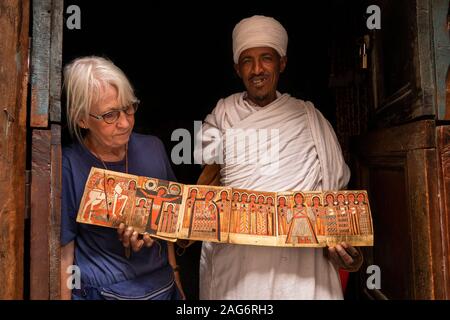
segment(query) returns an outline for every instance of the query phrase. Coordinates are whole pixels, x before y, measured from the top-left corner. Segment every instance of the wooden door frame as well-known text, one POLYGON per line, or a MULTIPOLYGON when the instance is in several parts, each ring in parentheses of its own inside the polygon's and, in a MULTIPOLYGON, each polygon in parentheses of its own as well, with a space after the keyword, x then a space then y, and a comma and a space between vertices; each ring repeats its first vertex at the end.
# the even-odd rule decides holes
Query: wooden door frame
POLYGON ((63 0, 32 0, 32 35, 31 58, 31 99, 29 133, 31 137, 31 209, 30 218, 31 222, 30 233, 30 299, 59 299, 60 295, 60 225, 61 207, 60 203, 61 193, 61 83, 63 16, 63 0))
MULTIPOLYGON (((450 178, 449 155, 443 160, 443 156, 450 146, 442 147, 450 140, 449 136, 450 128, 446 126, 446 140, 438 134, 441 127, 436 128, 436 123, 432 120, 424 120, 401 126, 379 130, 357 138, 354 142, 354 150, 358 150, 354 160, 354 173, 359 178, 356 182, 357 186, 368 190, 370 196, 370 169, 375 168, 384 168, 388 167, 397 168, 405 173, 405 179, 407 206, 408 227, 410 231, 411 251, 407 253, 412 262, 410 279, 413 283, 413 290, 409 293, 413 299, 449 299, 450 278, 448 252, 448 241, 449 219, 448 212, 443 211, 443 202, 449 203, 450 194, 442 194, 444 182, 448 191, 450 178), (440 175, 442 161, 446 162, 447 167, 440 175)), ((363 290, 367 297, 376 299, 382 296, 390 298, 381 288, 381 291, 373 290, 363 290)), ((378 265, 372 254, 373 250, 366 250, 366 263, 378 265)), ((373 213, 374 225, 377 225, 377 214, 376 209, 373 213)), ((377 230, 375 230, 375 247, 377 242, 377 230)), ((383 269, 381 265, 381 279, 383 269)), ((364 282, 361 287, 366 287, 364 282)))
POLYGON ((25 198, 26 141, 27 93, 28 76, 29 12, 30 1, 4 0, 0 9, 0 27, 3 39, 0 43, 0 55, 2 67, 0 71, 0 136, 0 186, 0 234, 0 299, 22 299, 24 294, 24 234, 25 198))

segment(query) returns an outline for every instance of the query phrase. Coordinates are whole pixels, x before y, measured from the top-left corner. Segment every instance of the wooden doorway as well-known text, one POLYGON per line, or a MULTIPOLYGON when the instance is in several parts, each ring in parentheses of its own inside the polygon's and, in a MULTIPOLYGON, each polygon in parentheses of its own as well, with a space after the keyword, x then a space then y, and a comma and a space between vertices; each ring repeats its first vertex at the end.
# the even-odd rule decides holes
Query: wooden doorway
MULTIPOLYGON (((327 93, 332 99, 333 108, 324 112, 333 122, 347 159, 352 167, 353 176, 350 187, 368 189, 372 201, 375 230, 375 247, 365 250, 366 265, 377 264, 381 270, 381 289, 367 291, 365 268, 353 275, 350 285, 352 299, 448 299, 450 292, 449 250, 450 188, 450 108, 447 95, 449 47, 448 28, 448 1, 437 0, 349 2, 335 0, 326 3, 330 12, 335 12, 335 33, 319 38, 330 46, 331 59, 322 61, 331 65, 327 93), (382 11, 382 30, 368 31, 365 26, 364 8, 376 3, 382 11), (362 70, 359 64, 358 50, 365 42, 368 47, 368 67, 362 70)), ((0 290, 0 299, 57 299, 59 295, 59 242, 61 138, 61 76, 64 11, 63 0, 25 1, 2 1, 0 16, 0 27, 9 40, 0 44, 0 59, 5 67, 0 72, 0 189, 9 196, 0 199, 1 220, 0 253, 0 282, 5 284, 0 290), (26 208, 26 170, 30 176, 29 217, 26 208), (28 59, 32 66, 28 72, 28 59), (28 31, 31 20, 31 36, 28 31)), ((172 129, 183 126, 182 118, 189 113, 181 113, 180 118, 160 126, 162 137, 168 140, 172 129)), ((196 169, 180 168, 181 182, 194 182, 196 169)), ((213 100, 203 100, 205 112, 212 108, 215 101, 225 93, 212 90, 213 100)), ((214 87, 229 85, 229 90, 238 91, 235 79, 214 83, 214 87)), ((224 21, 223 34, 229 34, 232 23, 224 21)), ((293 94, 309 94, 314 100, 315 91, 299 90, 293 94)), ((265 13, 283 17, 283 12, 266 9, 265 13)), ((220 51, 227 52, 229 43, 221 40, 220 51)), ((219 72, 232 75, 231 64, 219 72)), ((195 109, 195 119, 203 119, 204 115, 195 109)), ((255 12, 249 10, 235 15, 241 17, 255 12)), ((297 24, 290 22, 291 31, 297 24)), ((297 79, 292 73, 289 81, 297 79)), ((300 84, 309 87, 307 81, 300 84)), ((295 55, 292 59, 295 68, 295 55)))

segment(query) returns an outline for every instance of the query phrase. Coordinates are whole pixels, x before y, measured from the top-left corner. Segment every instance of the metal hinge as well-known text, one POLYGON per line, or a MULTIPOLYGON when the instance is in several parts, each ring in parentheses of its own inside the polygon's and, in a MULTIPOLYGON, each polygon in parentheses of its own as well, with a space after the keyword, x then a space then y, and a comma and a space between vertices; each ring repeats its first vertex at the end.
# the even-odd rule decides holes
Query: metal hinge
POLYGON ((25 212, 24 219, 28 219, 30 218, 31 210, 31 170, 26 170, 25 173, 25 212))

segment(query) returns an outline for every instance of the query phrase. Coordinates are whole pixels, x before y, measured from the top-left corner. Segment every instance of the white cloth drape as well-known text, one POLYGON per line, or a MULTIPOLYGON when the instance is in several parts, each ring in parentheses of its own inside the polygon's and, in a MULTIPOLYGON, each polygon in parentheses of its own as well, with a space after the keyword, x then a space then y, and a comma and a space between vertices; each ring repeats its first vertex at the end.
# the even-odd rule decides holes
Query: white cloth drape
MULTIPOLYGON (((225 163, 221 165, 221 183, 226 186, 265 191, 305 190, 333 190, 345 188, 351 174, 343 159, 341 150, 331 125, 311 103, 296 99, 287 94, 277 94, 277 99, 263 108, 249 104, 244 98, 246 93, 239 93, 220 100, 211 114, 207 116, 203 125, 203 147, 213 144, 210 132, 215 130, 225 141, 223 151, 219 148, 218 153, 223 152, 225 163), (277 153, 267 161, 242 161, 242 152, 237 153, 241 158, 236 161, 236 153, 226 143, 233 140, 247 139, 240 129, 250 129, 260 132, 274 131, 278 139, 257 134, 257 148, 251 142, 245 146, 245 160, 264 159, 258 152, 259 148, 276 147, 277 153)), ((283 248, 220 244, 204 242, 200 262, 200 299, 342 299, 342 291, 338 273, 329 260, 324 257, 322 249, 304 248, 283 248)), ((209 162, 207 153, 203 160, 209 162)))

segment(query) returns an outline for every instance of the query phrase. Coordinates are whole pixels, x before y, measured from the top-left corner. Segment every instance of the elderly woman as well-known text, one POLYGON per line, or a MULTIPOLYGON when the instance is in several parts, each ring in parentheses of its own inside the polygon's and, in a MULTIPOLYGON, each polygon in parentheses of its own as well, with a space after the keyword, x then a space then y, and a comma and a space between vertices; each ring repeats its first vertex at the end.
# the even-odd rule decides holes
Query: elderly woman
POLYGON ((147 234, 140 240, 138 233, 131 228, 121 224, 117 232, 113 229, 77 223, 76 217, 88 175, 92 167, 169 180, 175 179, 162 142, 157 137, 133 133, 134 115, 137 110, 138 102, 131 85, 124 73, 110 61, 99 57, 84 57, 75 60, 65 67, 64 73, 67 102, 67 115, 69 132, 75 137, 76 143, 63 149, 62 179, 61 264, 61 294, 63 299, 179 299, 184 297, 178 275, 173 245, 162 241, 151 239, 147 234), (72 265, 78 265, 81 277, 81 288, 70 289, 67 268, 72 265))

